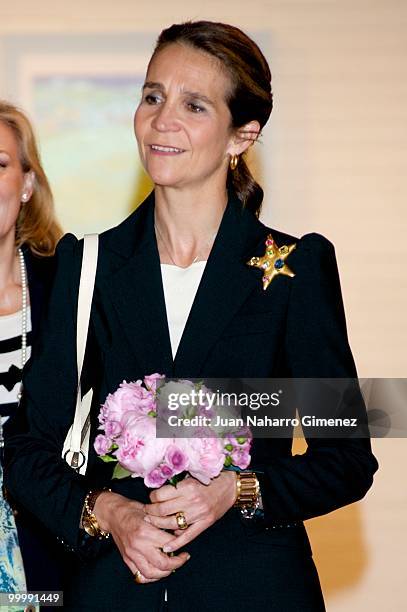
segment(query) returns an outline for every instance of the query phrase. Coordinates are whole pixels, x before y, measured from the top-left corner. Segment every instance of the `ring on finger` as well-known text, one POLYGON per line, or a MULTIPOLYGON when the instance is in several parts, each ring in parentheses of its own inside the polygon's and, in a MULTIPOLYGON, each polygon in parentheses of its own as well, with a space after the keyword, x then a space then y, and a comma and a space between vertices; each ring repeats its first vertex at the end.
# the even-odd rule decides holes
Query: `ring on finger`
POLYGON ((178 529, 183 530, 187 529, 189 525, 188 524, 185 515, 183 511, 178 511, 175 516, 178 527, 178 529))
POLYGON ((134 582, 138 584, 142 584, 143 582, 144 577, 142 573, 138 570, 137 570, 134 575, 134 582))

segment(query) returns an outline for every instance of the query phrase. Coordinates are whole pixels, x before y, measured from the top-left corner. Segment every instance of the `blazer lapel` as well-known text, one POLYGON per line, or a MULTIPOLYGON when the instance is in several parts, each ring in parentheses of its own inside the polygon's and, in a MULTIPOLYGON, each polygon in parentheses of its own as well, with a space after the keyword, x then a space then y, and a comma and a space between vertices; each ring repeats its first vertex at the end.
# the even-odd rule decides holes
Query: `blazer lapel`
POLYGON ((196 377, 201 375, 204 363, 212 346, 218 339, 227 325, 238 311, 251 292, 261 283, 261 273, 256 274, 246 263, 250 257, 264 250, 264 240, 267 230, 253 214, 243 209, 239 200, 231 195, 200 284, 175 357, 173 376, 196 377))
POLYGON ((154 231, 154 199, 151 195, 146 202, 134 214, 135 223, 131 223, 127 232, 120 231, 120 227, 113 231, 109 243, 114 250, 119 250, 122 255, 129 251, 133 250, 124 265, 103 279, 101 286, 102 299, 108 299, 112 303, 118 319, 127 338, 129 346, 145 375, 157 372, 171 376, 173 364, 162 283, 159 256, 154 231))
POLYGON ((249 295, 261 282, 261 272, 250 268, 246 263, 250 257, 264 252, 264 239, 268 231, 251 213, 243 209, 239 200, 231 194, 213 247, 187 321, 174 362, 172 356, 159 258, 154 229, 154 198, 153 193, 126 222, 110 231, 104 246, 122 255, 119 263, 99 283, 101 299, 111 305, 128 340, 128 344, 144 374, 159 372, 168 376, 199 377, 210 350, 249 295))

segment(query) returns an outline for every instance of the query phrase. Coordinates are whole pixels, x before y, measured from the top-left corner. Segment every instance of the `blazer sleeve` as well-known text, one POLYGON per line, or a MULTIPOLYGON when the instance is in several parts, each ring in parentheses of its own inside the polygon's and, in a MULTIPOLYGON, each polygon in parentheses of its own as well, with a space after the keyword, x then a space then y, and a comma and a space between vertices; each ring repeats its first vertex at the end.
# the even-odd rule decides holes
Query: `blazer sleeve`
POLYGON ((75 412, 77 382, 76 353, 76 317, 82 246, 73 235, 68 234, 60 242, 57 248, 57 267, 49 302, 41 322, 39 332, 29 361, 23 373, 23 396, 15 416, 11 419, 5 448, 5 485, 12 499, 28 509, 70 550, 82 550, 79 524, 85 496, 92 485, 88 478, 75 473, 61 457, 63 443, 75 412))
MULTIPOLYGON (((318 234, 309 234, 302 238, 289 263, 295 272, 291 285, 285 339, 285 360, 288 376, 295 378, 357 378, 356 370, 347 337, 346 324, 334 248, 330 242, 318 234)), ((366 436, 331 439, 311 437, 307 439, 307 449, 306 454, 275 458, 267 465, 262 466, 261 487, 266 521, 283 520, 303 520, 324 514, 361 499, 370 487, 378 464, 371 450, 370 438, 366 436)), ((367 424, 367 415, 358 384, 355 379, 356 399, 356 409, 361 422, 367 424)))

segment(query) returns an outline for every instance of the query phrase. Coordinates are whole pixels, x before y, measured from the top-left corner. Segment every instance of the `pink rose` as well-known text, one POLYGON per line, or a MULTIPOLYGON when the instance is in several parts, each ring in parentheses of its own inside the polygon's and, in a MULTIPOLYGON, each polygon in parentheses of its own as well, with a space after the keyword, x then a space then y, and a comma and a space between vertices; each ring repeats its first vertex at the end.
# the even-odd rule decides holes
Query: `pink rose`
POLYGON ((161 464, 160 468, 162 476, 166 478, 166 480, 168 480, 174 476, 175 474, 174 470, 168 465, 166 464, 161 464))
POLYGON ((140 415, 135 412, 128 412, 123 416, 121 421, 122 431, 122 435, 127 434, 133 437, 139 437, 146 439, 155 438, 156 432, 156 419, 146 415, 140 415))
POLYGON ((130 410, 138 412, 140 414, 148 414, 151 410, 155 411, 155 398, 153 393, 142 386, 142 381, 140 381, 127 383, 124 381, 114 395, 118 394, 118 398, 122 404, 126 412, 130 410))
POLYGON ((150 390, 155 393, 157 389, 160 385, 159 381, 165 379, 165 375, 157 374, 159 373, 155 373, 144 377, 144 383, 146 387, 150 390))
POLYGON ((158 488, 163 485, 167 481, 167 477, 162 474, 160 467, 157 467, 152 470, 145 476, 144 481, 145 485, 150 488, 158 488))
POLYGON ((113 421, 120 422, 123 415, 130 411, 136 412, 139 414, 146 414, 151 410, 155 410, 155 401, 153 393, 141 386, 141 381, 134 383, 128 383, 125 380, 113 394, 109 394, 105 402, 102 406, 99 416, 99 421, 102 425, 109 421, 113 421))
POLYGON ((101 434, 99 434, 95 439, 94 444, 94 448, 97 454, 100 455, 104 455, 108 452, 110 448, 112 443, 111 439, 101 434))
MULTIPOLYGON (((101 408, 99 416, 100 429, 104 432, 97 436, 94 444, 96 452, 100 455, 106 454, 110 449, 113 442, 118 445, 113 454, 119 463, 135 477, 142 477, 146 485, 151 488, 159 487, 178 474, 186 471, 206 485, 219 474, 224 466, 225 459, 243 470, 250 464, 251 431, 246 428, 229 434, 226 438, 212 435, 216 432, 208 428, 195 428, 194 435, 190 438, 157 438, 158 401, 169 409, 169 399, 173 403, 172 393, 176 397, 181 393, 188 393, 197 388, 191 381, 183 380, 164 384, 166 376, 155 373, 135 382, 123 382, 113 394, 109 394, 101 408)), ((195 409, 198 414, 208 406, 205 399, 195 409)), ((202 391, 210 391, 203 387, 202 391)))
POLYGON ((168 440, 163 438, 156 438, 156 419, 148 416, 138 416, 137 414, 129 412, 122 417, 122 432, 117 441, 119 448, 115 454, 121 465, 138 476, 143 477, 149 473, 163 461, 164 455, 168 444, 168 440))
POLYGON ((224 463, 223 441, 219 438, 215 437, 211 438, 200 438, 196 437, 189 439, 189 447, 188 451, 189 465, 188 470, 190 474, 204 484, 209 484, 211 479, 219 475, 223 467, 224 463))
POLYGON ((144 440, 140 439, 135 439, 126 434, 122 439, 117 450, 114 453, 119 463, 126 469, 131 472, 136 476, 140 476, 143 475, 139 472, 140 464, 139 457, 143 451, 145 444, 144 440))
POLYGON ((110 420, 105 422, 104 428, 106 436, 113 438, 120 434, 122 429, 121 425, 118 421, 110 420))
POLYGON ((251 457, 247 449, 239 448, 235 448, 230 454, 231 459, 234 465, 242 469, 246 469, 250 463, 251 457))
POLYGON ((173 469, 174 474, 178 474, 188 469, 188 456, 180 446, 176 444, 170 444, 167 449, 165 455, 165 460, 168 465, 173 469))

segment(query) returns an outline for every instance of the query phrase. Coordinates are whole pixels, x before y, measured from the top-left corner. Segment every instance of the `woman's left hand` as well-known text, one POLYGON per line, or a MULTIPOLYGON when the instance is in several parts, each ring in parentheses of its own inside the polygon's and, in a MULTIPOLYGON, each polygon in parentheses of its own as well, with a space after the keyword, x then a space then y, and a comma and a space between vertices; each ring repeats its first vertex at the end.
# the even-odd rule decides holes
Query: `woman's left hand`
POLYGON ((225 514, 234 504, 236 496, 236 473, 232 471, 222 471, 220 475, 212 480, 209 485, 205 485, 192 477, 187 478, 178 483, 176 487, 167 485, 155 490, 150 494, 151 504, 146 504, 144 508, 146 515, 143 519, 159 528, 171 530, 177 535, 177 539, 163 549, 164 552, 173 552, 186 545, 225 514), (179 530, 175 514, 182 511, 188 524, 188 529, 179 530))

